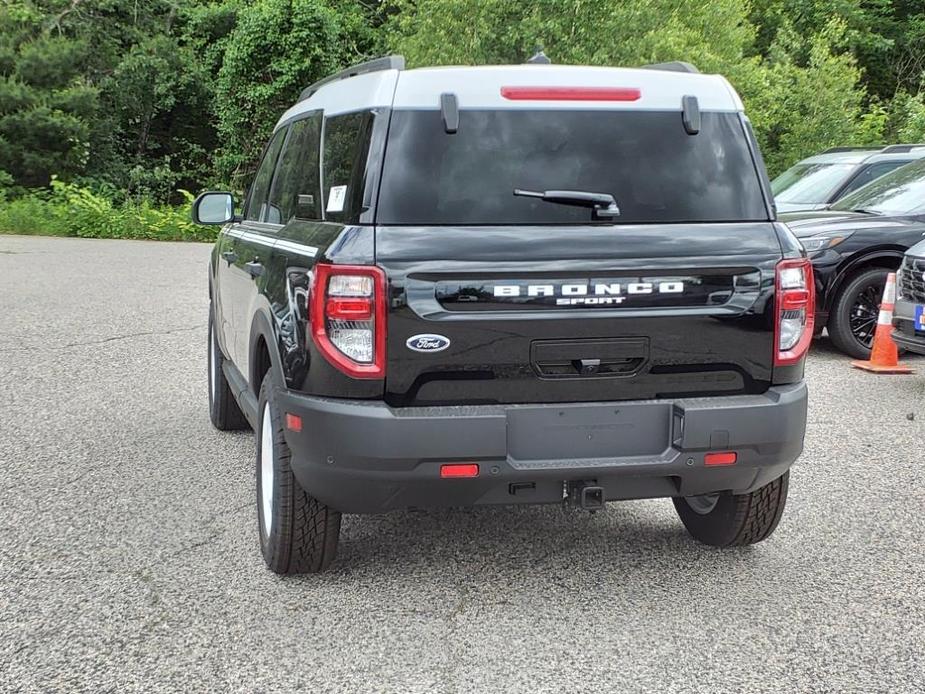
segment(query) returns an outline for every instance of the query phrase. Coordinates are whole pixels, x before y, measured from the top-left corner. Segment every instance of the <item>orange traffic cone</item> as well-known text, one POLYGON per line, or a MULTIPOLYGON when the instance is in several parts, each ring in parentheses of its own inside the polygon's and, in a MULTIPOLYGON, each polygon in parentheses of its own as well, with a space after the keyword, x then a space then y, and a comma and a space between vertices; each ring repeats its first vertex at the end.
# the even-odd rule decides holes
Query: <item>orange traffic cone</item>
POLYGON ((875 332, 870 359, 866 361, 852 361, 851 366, 875 373, 902 374, 914 373, 913 369, 900 364, 898 360, 898 349, 891 336, 893 328, 892 321, 896 292, 896 273, 889 273, 884 291, 875 332))

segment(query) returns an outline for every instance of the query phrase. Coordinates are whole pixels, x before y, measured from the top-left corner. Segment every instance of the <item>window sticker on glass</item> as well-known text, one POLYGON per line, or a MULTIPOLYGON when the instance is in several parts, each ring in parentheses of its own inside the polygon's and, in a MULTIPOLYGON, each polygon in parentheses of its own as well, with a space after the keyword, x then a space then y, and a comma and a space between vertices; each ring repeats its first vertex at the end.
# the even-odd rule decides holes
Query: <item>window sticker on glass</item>
POLYGON ((344 208, 347 186, 345 185, 338 186, 332 186, 329 193, 329 197, 326 209, 327 212, 342 212, 344 208))

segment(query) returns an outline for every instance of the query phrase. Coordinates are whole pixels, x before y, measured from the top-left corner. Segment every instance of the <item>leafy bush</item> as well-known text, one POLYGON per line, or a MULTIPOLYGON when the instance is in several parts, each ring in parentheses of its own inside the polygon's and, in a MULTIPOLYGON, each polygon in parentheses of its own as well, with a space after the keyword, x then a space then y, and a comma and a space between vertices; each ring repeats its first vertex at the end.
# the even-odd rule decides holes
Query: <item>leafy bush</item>
POLYGON ((0 197, 0 233, 30 234, 95 238, 141 239, 177 241, 212 241, 215 237, 216 229, 193 224, 189 213, 193 196, 187 191, 179 191, 188 204, 179 206, 155 205, 146 200, 139 202, 127 201, 116 204, 106 197, 88 188, 53 178, 50 191, 34 190, 18 197, 0 197))

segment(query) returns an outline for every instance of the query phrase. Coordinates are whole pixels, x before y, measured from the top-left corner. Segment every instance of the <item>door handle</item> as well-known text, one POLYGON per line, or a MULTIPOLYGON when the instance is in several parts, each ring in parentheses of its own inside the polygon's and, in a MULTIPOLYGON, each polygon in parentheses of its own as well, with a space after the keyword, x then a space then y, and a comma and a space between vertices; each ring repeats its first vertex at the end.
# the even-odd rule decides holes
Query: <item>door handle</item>
POLYGON ((221 253, 222 258, 230 265, 234 263, 238 258, 237 254, 233 251, 225 251, 221 253))
POLYGON ((264 272, 264 267, 261 263, 256 260, 244 264, 244 266, 247 272, 253 277, 257 277, 261 276, 264 272))

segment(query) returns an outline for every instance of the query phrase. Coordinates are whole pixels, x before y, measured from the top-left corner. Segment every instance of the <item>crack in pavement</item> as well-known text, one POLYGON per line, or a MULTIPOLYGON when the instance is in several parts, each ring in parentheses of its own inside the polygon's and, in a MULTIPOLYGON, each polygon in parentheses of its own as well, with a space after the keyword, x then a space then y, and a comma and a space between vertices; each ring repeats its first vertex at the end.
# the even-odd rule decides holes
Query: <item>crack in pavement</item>
POLYGON ((195 326, 185 327, 159 331, 150 331, 113 336, 99 340, 93 340, 69 343, 62 346, 48 347, 16 348, 8 348, 0 349, 0 353, 21 352, 52 351, 59 351, 77 347, 105 344, 110 342, 131 339, 139 337, 168 335, 173 333, 186 332, 206 329, 206 324, 200 324, 195 326))
MULTIPOLYGON (((208 536, 191 544, 183 546, 166 554, 166 558, 174 558, 192 550, 208 545, 216 541, 229 530, 229 527, 224 526, 219 529, 211 531, 208 536)), ((208 527, 221 517, 238 512, 252 506, 252 502, 249 501, 230 508, 227 508, 212 514, 202 524, 208 527)))

